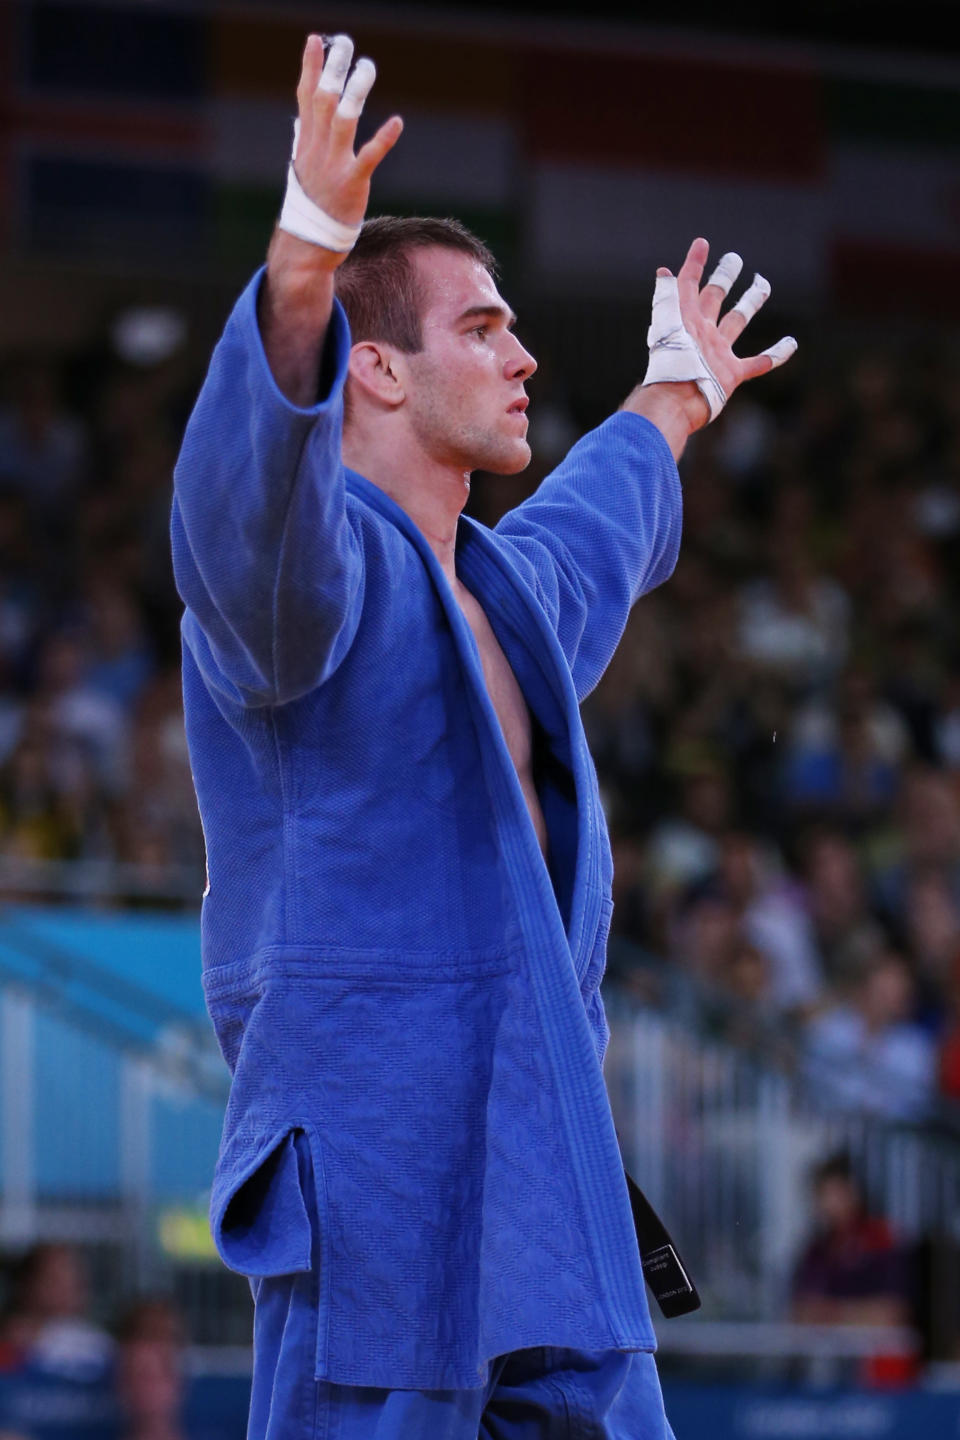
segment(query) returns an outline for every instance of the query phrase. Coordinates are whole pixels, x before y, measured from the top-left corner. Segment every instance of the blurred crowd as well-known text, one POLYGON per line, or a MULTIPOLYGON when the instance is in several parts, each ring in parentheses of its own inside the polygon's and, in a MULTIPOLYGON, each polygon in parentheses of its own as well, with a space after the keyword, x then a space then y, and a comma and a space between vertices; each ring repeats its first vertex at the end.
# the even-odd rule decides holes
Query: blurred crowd
POLYGON ((180 1315, 168 1299, 158 1296, 142 1297, 125 1307, 112 1328, 105 1328, 93 1318, 88 1276, 81 1251, 69 1245, 48 1242, 35 1245, 4 1268, 0 1331, 0 1437, 4 1440, 25 1440, 56 1435, 78 1440, 223 1440, 242 1433, 242 1427, 219 1429, 185 1423, 188 1384, 184 1361, 186 1339, 180 1315))
MULTIPOLYGON (((956 624, 960 545, 960 382, 948 351, 868 347, 822 356, 774 386, 742 392, 718 424, 694 438, 684 462, 685 539, 674 579, 636 607, 618 654, 584 712, 612 828, 616 867, 612 975, 650 1000, 683 1007, 699 1026, 807 1079, 819 1105, 911 1121, 950 1115, 960 1096, 960 640, 956 624)), ((194 903, 203 885, 203 848, 180 714, 178 618, 166 540, 173 461, 203 361, 186 355, 178 318, 145 312, 123 316, 97 345, 76 356, 8 355, 0 373, 0 879, 5 895, 29 893, 26 877, 51 862, 107 862, 126 866, 128 902, 153 891, 194 903)), ((532 387, 531 437, 542 468, 566 448, 581 422, 545 366, 532 387)), ((489 520, 517 486, 477 481, 475 507, 489 520)))
POLYGON ((181 720, 177 603, 167 554, 172 465, 190 401, 190 381, 173 334, 164 345, 163 313, 125 318, 102 343, 67 359, 36 354, 8 355, 0 370, 0 871, 7 895, 21 884, 27 893, 59 861, 125 865, 127 895, 179 893, 195 901, 203 886, 203 846, 181 720))
POLYGON ((586 718, 613 829, 616 878, 614 969, 626 985, 689 1009, 702 1027, 800 1075, 821 1108, 868 1111, 893 1120, 951 1119, 960 1093, 960 639, 956 624, 960 536, 960 379, 949 355, 868 348, 829 368, 823 358, 767 405, 761 388, 739 395, 719 424, 696 438, 684 465, 685 537, 678 569, 668 585, 638 605, 613 665, 587 706, 586 718))

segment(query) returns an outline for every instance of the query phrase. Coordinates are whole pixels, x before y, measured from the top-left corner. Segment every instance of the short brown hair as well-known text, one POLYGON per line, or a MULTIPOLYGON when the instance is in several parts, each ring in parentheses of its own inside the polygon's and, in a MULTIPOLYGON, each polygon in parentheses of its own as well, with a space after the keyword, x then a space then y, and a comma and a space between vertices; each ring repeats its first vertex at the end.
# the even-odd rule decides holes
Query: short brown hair
POLYGON ((414 251, 435 246, 458 251, 471 257, 496 276, 496 262, 489 248, 462 223, 452 218, 378 216, 365 222, 353 250, 336 272, 335 291, 346 312, 353 341, 372 340, 386 341, 405 353, 416 353, 423 349, 422 324, 423 295, 419 277, 411 258, 414 251))

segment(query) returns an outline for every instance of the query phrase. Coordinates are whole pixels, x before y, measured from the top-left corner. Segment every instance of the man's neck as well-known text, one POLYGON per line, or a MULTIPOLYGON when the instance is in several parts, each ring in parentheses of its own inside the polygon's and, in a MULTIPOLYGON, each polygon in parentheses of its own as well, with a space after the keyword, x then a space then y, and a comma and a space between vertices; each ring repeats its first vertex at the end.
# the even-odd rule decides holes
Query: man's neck
POLYGON ((470 494, 470 474, 452 465, 446 465, 422 453, 394 453, 383 445, 366 443, 347 429, 343 441, 343 460, 345 465, 375 484, 400 506, 423 534, 452 588, 456 589, 455 552, 458 519, 470 494))

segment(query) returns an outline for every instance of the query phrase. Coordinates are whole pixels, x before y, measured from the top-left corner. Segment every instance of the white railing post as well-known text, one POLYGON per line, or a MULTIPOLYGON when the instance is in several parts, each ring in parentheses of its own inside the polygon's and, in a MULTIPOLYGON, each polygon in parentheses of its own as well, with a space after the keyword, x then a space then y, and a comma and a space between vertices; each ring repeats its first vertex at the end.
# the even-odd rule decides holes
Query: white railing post
POLYGON ((119 1167, 120 1188, 125 1208, 132 1219, 138 1286, 145 1287, 150 1283, 152 1244, 146 1229, 149 1223, 152 1180, 152 1097, 154 1078, 152 1067, 143 1057, 126 1057, 122 1064, 120 1079, 120 1110, 118 1131, 120 1148, 119 1167))
POLYGON ((0 1237, 5 1243, 17 1246, 29 1244, 36 1236, 35 1098, 35 1006, 27 996, 12 988, 0 992, 0 1132, 2 1143, 3 1203, 0 1209, 0 1237))
POLYGON ((633 1136, 637 1179, 654 1208, 662 1211, 666 1198, 666 1133, 664 1105, 668 1043, 663 1019, 639 1014, 631 1022, 633 1136))
POLYGON ((769 1072, 760 1076, 757 1091, 757 1167, 759 1214, 759 1299, 764 1318, 773 1320, 780 1315, 786 1298, 785 1291, 797 1226, 798 1193, 797 1153, 799 1136, 792 1112, 789 1083, 780 1073, 769 1072))

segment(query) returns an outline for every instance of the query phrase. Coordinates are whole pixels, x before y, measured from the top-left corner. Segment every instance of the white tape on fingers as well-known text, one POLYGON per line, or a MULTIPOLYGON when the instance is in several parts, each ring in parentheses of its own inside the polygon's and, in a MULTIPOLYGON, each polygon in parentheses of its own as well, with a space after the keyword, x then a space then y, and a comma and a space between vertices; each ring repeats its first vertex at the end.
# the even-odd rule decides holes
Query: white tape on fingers
POLYGON ((731 313, 738 313, 743 319, 745 324, 749 322, 769 297, 771 290, 770 284, 761 274, 755 274, 751 285, 732 308, 731 313))
POLYGON ((721 290, 723 294, 727 295, 740 274, 743 266, 743 259, 735 252, 727 252, 721 257, 707 282, 708 286, 715 286, 721 290))
POLYGON ((677 278, 672 276, 657 276, 652 304, 651 324, 648 330, 648 346, 653 346, 656 334, 682 326, 677 278))
POLYGON ((648 332, 649 359, 647 371, 642 384, 673 383, 694 381, 709 406, 711 421, 719 414, 727 400, 726 393, 704 358, 699 346, 683 324, 679 301, 677 277, 656 277, 651 323, 648 332))
POLYGON ((342 98, 338 106, 338 115, 353 121, 359 117, 376 78, 376 68, 372 60, 363 56, 357 62, 344 90, 342 98))
POLYGON ((344 34, 338 34, 332 38, 327 56, 317 86, 318 90, 338 95, 342 93, 354 53, 354 43, 351 37, 344 34))
POLYGON ((292 160, 288 167, 286 192, 278 224, 281 229, 307 242, 335 252, 346 253, 352 250, 360 233, 361 225, 352 226, 336 220, 310 199, 301 188, 292 160))
POLYGON ((773 363, 771 368, 776 368, 786 362, 796 351, 798 347, 796 339, 790 335, 783 338, 760 353, 771 358, 773 363))

